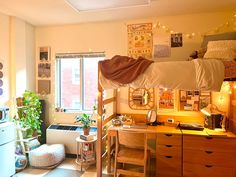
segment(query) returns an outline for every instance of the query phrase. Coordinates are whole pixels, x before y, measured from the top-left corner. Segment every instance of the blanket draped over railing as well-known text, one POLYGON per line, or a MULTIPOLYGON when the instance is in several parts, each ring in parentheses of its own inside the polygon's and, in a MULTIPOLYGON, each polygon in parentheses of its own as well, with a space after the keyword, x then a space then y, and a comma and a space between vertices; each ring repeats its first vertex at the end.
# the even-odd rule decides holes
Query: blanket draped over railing
POLYGON ((113 59, 100 61, 99 60, 100 70, 103 76, 107 79, 123 84, 127 84, 132 82, 141 74, 146 70, 153 61, 140 57, 138 59, 134 59, 127 56, 123 56, 117 55, 112 58, 113 59))

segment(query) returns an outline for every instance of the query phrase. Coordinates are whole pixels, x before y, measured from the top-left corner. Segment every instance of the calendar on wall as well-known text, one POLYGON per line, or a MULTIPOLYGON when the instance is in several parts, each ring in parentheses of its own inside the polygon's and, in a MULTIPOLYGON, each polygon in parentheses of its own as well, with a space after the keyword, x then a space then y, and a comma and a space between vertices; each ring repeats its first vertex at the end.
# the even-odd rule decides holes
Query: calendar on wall
POLYGON ((152 29, 152 23, 142 23, 140 24, 133 24, 127 25, 128 39, 128 56, 133 58, 137 58, 140 56, 141 56, 147 59, 151 59, 152 57, 153 40, 152 29))

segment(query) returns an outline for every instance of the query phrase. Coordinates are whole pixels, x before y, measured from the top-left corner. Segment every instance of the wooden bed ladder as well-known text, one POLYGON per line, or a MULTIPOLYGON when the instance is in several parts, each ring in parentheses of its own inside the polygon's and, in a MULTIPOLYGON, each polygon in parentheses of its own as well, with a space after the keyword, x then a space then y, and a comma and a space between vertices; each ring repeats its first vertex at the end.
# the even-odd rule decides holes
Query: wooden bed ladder
MULTIPOLYGON (((112 96, 108 98, 104 98, 105 96, 104 91, 99 82, 99 78, 98 80, 98 109, 97 128, 97 142, 96 146, 97 148, 97 152, 96 159, 97 177, 102 177, 102 159, 107 156, 107 151, 106 147, 104 153, 103 150, 104 146, 103 148, 104 141, 107 141, 107 133, 106 129, 109 127, 111 119, 115 117, 116 117, 116 113, 117 99, 116 94, 117 96, 117 91, 115 90, 112 91, 112 96), (112 105, 112 107, 113 110, 110 114, 109 111, 106 111, 105 107, 109 105, 112 105)), ((98 68, 99 73, 98 76, 100 73, 100 68, 98 68)), ((107 164, 110 165, 110 163, 107 164)))

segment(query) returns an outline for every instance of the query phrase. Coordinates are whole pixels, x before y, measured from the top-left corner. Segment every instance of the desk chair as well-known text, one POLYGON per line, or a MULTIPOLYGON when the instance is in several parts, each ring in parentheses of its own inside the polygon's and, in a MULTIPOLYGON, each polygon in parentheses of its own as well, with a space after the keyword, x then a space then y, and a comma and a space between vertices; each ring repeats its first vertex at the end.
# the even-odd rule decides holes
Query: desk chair
POLYGON ((138 132, 126 130, 119 130, 118 132, 117 130, 116 141, 115 161, 114 168, 114 177, 116 177, 118 173, 119 174, 131 176, 146 177, 147 173, 147 159, 149 159, 150 155, 149 156, 150 152, 147 149, 147 140, 146 135, 147 134, 138 132), (132 171, 127 169, 124 169, 124 164, 130 164, 138 166, 143 166, 143 171, 141 172, 132 171), (118 163, 122 163, 123 164, 123 168, 117 168, 118 163))

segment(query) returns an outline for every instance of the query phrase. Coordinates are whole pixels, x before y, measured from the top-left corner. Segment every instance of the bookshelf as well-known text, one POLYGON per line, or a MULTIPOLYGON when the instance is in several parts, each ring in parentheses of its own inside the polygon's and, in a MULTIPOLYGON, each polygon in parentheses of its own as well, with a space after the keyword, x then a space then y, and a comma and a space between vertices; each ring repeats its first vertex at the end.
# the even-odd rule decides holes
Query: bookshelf
POLYGON ((84 140, 79 137, 77 137, 76 140, 76 146, 77 154, 76 163, 80 165, 81 167, 81 172, 84 165, 87 166, 94 164, 95 162, 96 164, 96 142, 97 140, 95 136, 94 139, 90 140, 84 140))

